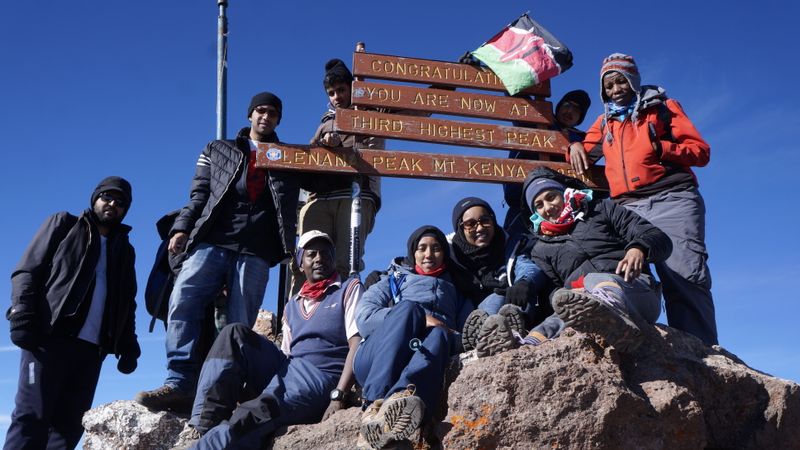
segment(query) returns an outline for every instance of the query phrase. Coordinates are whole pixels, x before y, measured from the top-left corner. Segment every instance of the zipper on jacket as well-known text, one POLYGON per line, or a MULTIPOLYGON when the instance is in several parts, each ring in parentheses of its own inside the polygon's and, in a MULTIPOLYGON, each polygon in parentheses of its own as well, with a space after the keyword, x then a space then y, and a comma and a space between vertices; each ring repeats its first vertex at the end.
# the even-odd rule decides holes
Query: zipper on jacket
MULTIPOLYGON (((83 217, 78 220, 86 220, 89 238, 80 261, 78 270, 76 274, 72 279, 69 287, 67 291, 67 299, 71 297, 74 285, 80 274, 80 271, 83 267, 91 244, 92 234, 91 222, 87 218, 83 217)), ((57 313, 52 315, 50 325, 53 326, 58 318, 61 317, 62 312, 66 299, 61 301, 62 302, 57 313)), ((76 314, 88 291, 88 285, 84 289, 83 295, 80 297, 81 299, 76 307, 76 314)))
POLYGON ((625 184, 626 188, 626 192, 630 192, 631 190, 628 180, 627 172, 626 168, 624 150, 624 123, 629 121, 630 117, 626 117, 623 122, 620 122, 621 126, 620 137, 619 142, 620 140, 620 153, 622 165, 623 177, 625 184))

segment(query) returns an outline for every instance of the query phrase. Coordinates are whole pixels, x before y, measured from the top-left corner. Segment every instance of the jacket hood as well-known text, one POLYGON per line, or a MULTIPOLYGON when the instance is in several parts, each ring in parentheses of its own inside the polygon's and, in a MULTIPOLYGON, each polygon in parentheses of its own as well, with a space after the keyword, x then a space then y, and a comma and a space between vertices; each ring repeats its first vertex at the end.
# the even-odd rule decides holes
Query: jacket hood
POLYGON ((563 185, 568 188, 572 188, 581 190, 589 188, 583 182, 575 178, 559 173, 554 170, 547 167, 538 167, 529 172, 523 184, 522 193, 520 201, 521 216, 526 227, 531 234, 535 234, 533 230, 533 225, 529 219, 532 214, 532 210, 525 198, 525 192, 530 184, 535 180, 542 178, 547 178, 555 181, 563 185))
POLYGON ((641 89, 636 110, 637 112, 651 107, 665 102, 668 98, 665 90, 661 87, 653 85, 644 85, 641 89))

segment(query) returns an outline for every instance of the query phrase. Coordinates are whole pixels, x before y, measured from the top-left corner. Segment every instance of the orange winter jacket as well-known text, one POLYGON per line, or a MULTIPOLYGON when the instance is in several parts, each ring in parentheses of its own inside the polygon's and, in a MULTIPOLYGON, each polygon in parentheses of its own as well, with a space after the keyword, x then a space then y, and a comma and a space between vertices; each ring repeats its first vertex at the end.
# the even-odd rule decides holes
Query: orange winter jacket
POLYGON ((618 197, 654 183, 666 175, 680 170, 691 175, 696 186, 696 178, 689 166, 705 166, 710 160, 710 147, 703 139, 686 115, 677 101, 665 97, 660 89, 656 92, 652 91, 644 93, 638 112, 621 122, 615 119, 604 120, 604 114, 599 117, 588 131, 583 142, 584 148, 592 161, 604 156, 606 161, 605 174, 609 183, 611 196, 618 197), (665 114, 669 114, 669 120, 664 120, 665 114))

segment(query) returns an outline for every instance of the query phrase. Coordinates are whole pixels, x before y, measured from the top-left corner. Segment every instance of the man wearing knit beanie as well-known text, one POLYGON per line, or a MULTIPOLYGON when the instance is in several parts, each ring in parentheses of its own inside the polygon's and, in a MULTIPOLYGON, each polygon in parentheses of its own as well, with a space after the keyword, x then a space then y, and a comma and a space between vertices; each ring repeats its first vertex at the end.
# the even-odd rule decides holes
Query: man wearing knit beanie
POLYGON ((169 299, 166 346, 168 373, 163 387, 137 394, 136 401, 153 410, 189 413, 194 396, 202 360, 199 350, 195 348, 201 334, 205 312, 223 289, 227 292, 226 323, 243 323, 250 328, 254 323, 265 292, 270 267, 290 258, 293 252, 296 230, 296 212, 301 174, 256 168, 257 150, 279 140, 275 130, 281 120, 283 107, 280 97, 270 92, 261 92, 252 97, 247 110, 250 127, 241 129, 234 140, 216 140, 209 143, 199 156, 188 202, 175 220, 170 232, 169 253, 185 257, 169 299))
POLYGON ((632 56, 614 52, 603 60, 600 71, 601 97, 604 103, 604 112, 593 124, 582 143, 571 143, 568 159, 576 173, 582 174, 601 157, 606 157, 605 174, 609 183, 612 199, 645 218, 665 232, 672 240, 673 252, 666 261, 655 265, 663 287, 667 317, 669 325, 695 335, 709 345, 718 343, 707 251, 705 245, 705 205, 698 189, 698 181, 691 168, 705 166, 710 160, 710 148, 676 100, 668 98, 664 89, 653 85, 642 85, 639 70, 632 56))
POLYGON ((50 216, 35 235, 12 274, 11 306, 7 312, 11 341, 21 348, 21 370, 15 407, 6 437, 5 448, 43 448, 54 443, 60 448, 75 448, 83 432, 81 417, 91 407, 102 363, 107 354, 112 353, 118 360, 117 369, 127 375, 136 370, 140 349, 135 332, 136 286, 134 266, 134 250, 128 239, 130 227, 121 223, 131 205, 132 193, 130 182, 120 177, 112 176, 102 180, 91 193, 89 208, 77 216, 64 211, 50 216))

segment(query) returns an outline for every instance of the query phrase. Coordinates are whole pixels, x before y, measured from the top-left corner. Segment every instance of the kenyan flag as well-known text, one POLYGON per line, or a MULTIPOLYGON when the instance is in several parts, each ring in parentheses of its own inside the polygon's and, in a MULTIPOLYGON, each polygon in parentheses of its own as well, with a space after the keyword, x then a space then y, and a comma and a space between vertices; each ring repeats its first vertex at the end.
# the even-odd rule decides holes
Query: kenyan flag
POLYGON ((531 86, 538 84, 559 74, 572 66, 572 56, 571 51, 539 24, 525 13, 472 53, 476 58, 488 66, 503 82, 509 94, 513 95, 531 86))

